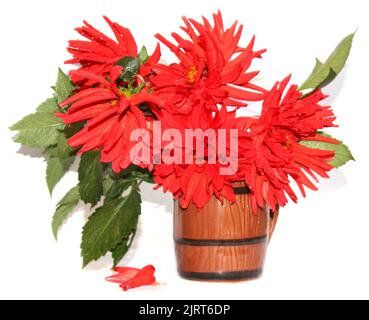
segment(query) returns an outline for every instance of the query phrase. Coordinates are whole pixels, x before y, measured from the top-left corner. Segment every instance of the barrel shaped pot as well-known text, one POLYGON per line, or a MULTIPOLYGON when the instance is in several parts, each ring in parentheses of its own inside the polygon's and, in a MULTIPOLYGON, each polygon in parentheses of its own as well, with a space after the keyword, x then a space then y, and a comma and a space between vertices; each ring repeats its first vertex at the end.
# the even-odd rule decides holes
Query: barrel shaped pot
POLYGON ((249 189, 243 185, 237 184, 234 188, 237 200, 233 204, 225 200, 223 204, 214 196, 204 208, 199 209, 191 203, 187 209, 181 208, 177 200, 174 204, 174 237, 178 271, 183 278, 204 281, 234 281, 251 280, 261 276, 265 259, 267 247, 274 230, 278 217, 278 210, 274 213, 266 208, 262 209, 255 215, 252 211, 250 203, 249 189))

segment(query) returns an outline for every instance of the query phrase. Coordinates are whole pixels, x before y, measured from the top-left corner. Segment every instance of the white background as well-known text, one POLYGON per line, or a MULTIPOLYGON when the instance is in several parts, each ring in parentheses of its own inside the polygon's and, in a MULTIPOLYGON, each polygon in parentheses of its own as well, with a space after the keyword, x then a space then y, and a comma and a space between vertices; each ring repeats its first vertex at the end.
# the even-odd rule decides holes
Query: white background
MULTIPOLYGON (((369 136, 368 113, 369 31, 367 1, 244 1, 192 1, 97 1, 19 1, 13 0, 0 3, 0 72, 1 138, 0 219, 0 298, 66 298, 133 299, 182 299, 335 298, 369 298, 369 244, 368 173, 369 159, 368 144, 369 136), (332 173, 332 179, 320 182, 320 193, 311 192, 297 205, 290 205, 282 211, 276 232, 270 246, 263 278, 257 281, 232 284, 190 282, 179 278, 176 273, 172 236, 171 197, 145 186, 143 192, 144 201, 138 236, 129 255, 124 260, 122 264, 139 267, 149 264, 156 265, 160 286, 138 288, 125 293, 115 285, 103 281, 109 273, 110 259, 106 258, 82 270, 79 250, 80 230, 87 217, 82 206, 63 228, 57 243, 53 240, 50 224, 55 204, 76 181, 76 172, 71 172, 55 190, 54 197, 51 201, 44 181, 45 164, 36 151, 21 147, 10 140, 14 135, 7 128, 22 117, 32 112, 38 104, 51 94, 50 86, 55 82, 56 70, 69 57, 65 49, 68 40, 77 36, 73 30, 85 19, 102 30, 108 31, 101 17, 104 13, 114 20, 131 28, 140 45, 145 44, 151 51, 155 45, 153 33, 177 31, 182 15, 198 18, 202 15, 210 16, 218 8, 222 9, 227 25, 237 18, 245 25, 246 41, 254 33, 257 37, 256 48, 269 48, 264 58, 253 67, 261 70, 260 84, 269 87, 276 81, 293 72, 293 82, 301 83, 311 71, 316 55, 324 60, 341 39, 358 28, 348 66, 336 81, 326 91, 338 117, 339 128, 335 129, 334 136, 343 139, 351 148, 357 160, 332 173)), ((171 56, 163 49, 165 61, 171 61, 171 56)))

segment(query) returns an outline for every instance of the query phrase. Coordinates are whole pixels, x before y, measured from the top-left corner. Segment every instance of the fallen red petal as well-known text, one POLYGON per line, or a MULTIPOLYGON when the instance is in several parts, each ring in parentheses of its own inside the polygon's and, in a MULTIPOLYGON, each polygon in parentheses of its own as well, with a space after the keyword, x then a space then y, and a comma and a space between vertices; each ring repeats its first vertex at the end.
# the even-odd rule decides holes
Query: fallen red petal
POLYGON ((141 269, 126 267, 118 267, 114 269, 115 274, 106 278, 105 280, 111 282, 115 283, 119 283, 120 286, 124 291, 141 286, 154 285, 156 284, 156 279, 154 274, 155 272, 155 267, 151 265, 148 265, 141 269))

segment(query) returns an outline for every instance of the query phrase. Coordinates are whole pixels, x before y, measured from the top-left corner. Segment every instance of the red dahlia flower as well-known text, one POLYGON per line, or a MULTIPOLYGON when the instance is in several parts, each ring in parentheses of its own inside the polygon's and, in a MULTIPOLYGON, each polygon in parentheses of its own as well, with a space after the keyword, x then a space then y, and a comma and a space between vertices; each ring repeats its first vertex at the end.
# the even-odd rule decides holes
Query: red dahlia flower
POLYGON ((212 27, 207 19, 203 18, 203 24, 192 19, 182 18, 186 26, 181 28, 187 33, 190 39, 184 39, 176 33, 171 33, 177 44, 173 44, 160 35, 155 36, 177 56, 180 62, 169 65, 157 64, 152 67, 156 75, 151 78, 158 95, 164 96, 165 107, 174 113, 189 114, 195 108, 204 108, 213 111, 217 111, 216 104, 235 106, 246 106, 245 101, 262 100, 265 90, 249 82, 259 73, 257 72, 247 72, 254 58, 259 58, 265 50, 253 51, 255 38, 253 38, 247 47, 240 47, 238 44, 243 28, 241 24, 237 29, 237 20, 229 29, 224 29, 221 13, 217 12, 214 16, 214 23, 212 27))
MULTIPOLYGON (((230 130, 234 129, 238 131, 237 148, 238 153, 234 159, 238 166, 238 154, 242 154, 242 158, 246 163, 250 163, 255 155, 254 154, 248 134, 238 129, 241 125, 239 124, 234 112, 228 112, 224 106, 206 125, 202 122, 196 111, 192 115, 192 121, 183 124, 177 123, 174 127, 179 129, 185 138, 185 129, 202 129, 204 133, 207 129, 213 129, 217 135, 215 140, 204 140, 204 153, 205 157, 199 163, 198 154, 198 146, 195 142, 192 150, 187 146, 183 150, 183 155, 182 164, 159 164, 155 166, 154 173, 154 180, 158 187, 162 186, 164 192, 170 191, 176 199, 180 198, 180 204, 182 208, 187 208, 191 201, 199 208, 203 208, 214 194, 222 202, 224 198, 234 203, 235 197, 231 183, 233 175, 225 175, 221 173, 221 169, 229 168, 229 164, 232 154, 230 153, 232 146, 230 143, 230 130), (209 161, 209 149, 214 148, 214 144, 219 147, 219 141, 218 129, 224 129, 227 135, 226 144, 220 148, 224 148, 225 154, 220 152, 219 148, 217 150, 217 158, 214 162, 209 161), (192 164, 185 162, 185 153, 188 153, 194 160, 192 164)), ((171 121, 167 119, 162 122, 173 125, 175 121, 173 117, 171 121)), ((166 114, 163 119, 171 116, 166 114)), ((185 146, 185 141, 181 146, 185 146)))
MULTIPOLYGON (((127 56, 135 57, 138 55, 136 42, 129 29, 123 27, 117 23, 113 22, 105 16, 103 17, 108 24, 116 37, 116 41, 107 36, 96 29, 85 21, 84 22, 85 25, 75 30, 88 40, 71 40, 67 49, 73 56, 73 58, 64 62, 68 64, 80 64, 80 70, 91 72, 101 76, 107 76, 116 62, 127 56)), ((82 74, 71 73, 71 78, 73 82, 80 85, 84 84, 88 86, 94 84, 94 80, 88 79, 82 74)), ((148 72, 147 66, 158 61, 160 57, 160 49, 158 45, 155 52, 147 62, 146 67, 141 69, 141 75, 146 75, 148 72)))
POLYGON ((326 98, 319 90, 304 98, 295 85, 291 86, 283 98, 283 93, 289 81, 288 77, 282 83, 277 83, 267 96, 264 102, 261 116, 257 119, 249 118, 245 120, 244 129, 251 133, 256 154, 256 158, 252 164, 240 165, 239 177, 244 177, 252 192, 252 202, 255 213, 257 206, 264 207, 266 203, 273 210, 279 205, 284 206, 287 202, 286 194, 296 203, 297 197, 290 185, 290 179, 294 180, 305 197, 304 186, 317 191, 316 187, 309 179, 308 174, 316 181, 315 173, 322 177, 328 177, 327 172, 333 168, 328 162, 334 158, 335 152, 309 148, 298 143, 302 140, 314 140, 333 143, 338 143, 338 141, 319 135, 317 131, 326 127, 334 127, 335 116, 329 106, 320 106, 319 102, 326 98), (249 177, 245 176, 250 173, 249 177))
POLYGON ((148 92, 147 88, 142 89, 141 92, 133 93, 127 89, 123 88, 117 86, 116 82, 122 71, 122 67, 116 66, 112 68, 109 81, 103 77, 84 70, 79 70, 71 71, 71 74, 78 77, 82 76, 87 80, 97 82, 99 86, 80 91, 61 103, 61 107, 70 106, 65 114, 57 114, 67 124, 86 121, 84 128, 67 141, 71 147, 76 148, 82 147, 79 151, 80 154, 91 150, 101 149, 101 162, 112 162, 112 167, 114 171, 119 172, 127 167, 131 164, 130 153, 131 149, 136 142, 130 141, 131 132, 136 129, 146 129, 147 124, 144 113, 140 109, 140 104, 145 103, 154 109, 154 105, 158 103, 158 99, 148 92))

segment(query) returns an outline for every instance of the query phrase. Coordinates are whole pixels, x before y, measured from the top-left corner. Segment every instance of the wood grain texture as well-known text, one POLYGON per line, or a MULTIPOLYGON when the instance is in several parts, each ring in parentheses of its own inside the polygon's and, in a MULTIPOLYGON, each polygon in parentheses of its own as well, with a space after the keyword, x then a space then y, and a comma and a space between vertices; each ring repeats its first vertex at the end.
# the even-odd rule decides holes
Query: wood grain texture
POLYGON ((228 272, 250 270, 262 269, 264 264, 265 254, 267 243, 261 243, 263 244, 240 246, 212 246, 214 247, 176 245, 176 252, 179 270, 189 272, 228 272))
POLYGON ((176 200, 174 206, 174 238, 176 242, 176 253, 178 269, 182 275, 187 273, 194 274, 206 274, 209 281, 212 273, 216 274, 217 280, 219 280, 219 274, 248 271, 256 271, 255 276, 259 275, 263 267, 268 243, 278 218, 278 211, 272 215, 267 208, 259 209, 258 214, 252 214, 249 194, 236 195, 236 202, 233 204, 227 201, 222 205, 214 196, 204 208, 198 209, 191 203, 187 209, 182 209, 176 200))
POLYGON ((214 196, 203 209, 199 209, 191 203, 187 209, 182 209, 176 200, 174 207, 174 236, 180 238, 205 239, 238 239, 262 236, 267 235, 268 221, 266 210, 259 209, 258 215, 251 214, 250 199, 249 195, 236 195, 237 201, 233 204, 225 200, 223 207, 214 196))

